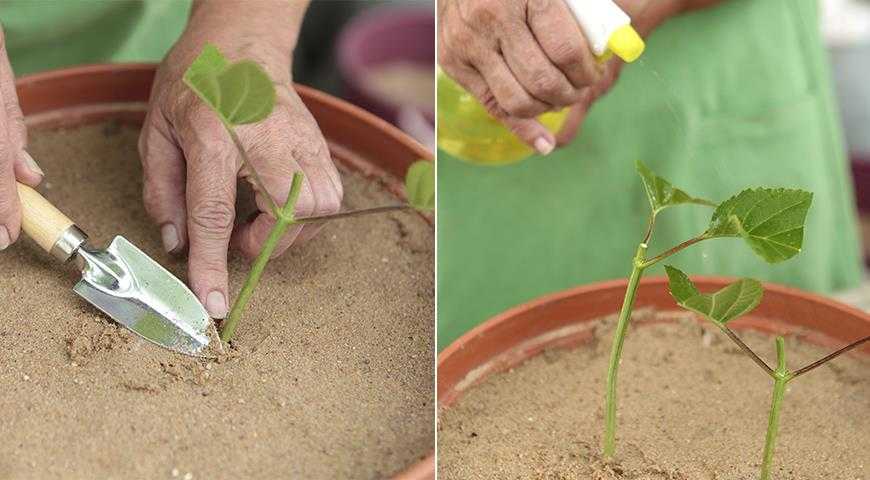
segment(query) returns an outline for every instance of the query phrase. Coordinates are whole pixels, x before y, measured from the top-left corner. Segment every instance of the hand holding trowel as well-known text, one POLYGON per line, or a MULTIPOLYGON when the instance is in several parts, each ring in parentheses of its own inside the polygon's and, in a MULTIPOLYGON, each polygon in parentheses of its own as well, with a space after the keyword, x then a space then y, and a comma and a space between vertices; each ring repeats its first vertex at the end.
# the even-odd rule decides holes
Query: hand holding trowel
POLYGON ((75 292, 125 327, 152 342, 183 354, 196 355, 208 345, 209 339, 206 333, 210 320, 208 314, 190 290, 179 280, 123 237, 117 235, 106 249, 96 249, 87 243, 87 236, 66 216, 32 188, 19 183, 18 190, 22 208, 22 229, 45 250, 64 263, 73 259, 82 272, 82 278, 74 287, 75 292))

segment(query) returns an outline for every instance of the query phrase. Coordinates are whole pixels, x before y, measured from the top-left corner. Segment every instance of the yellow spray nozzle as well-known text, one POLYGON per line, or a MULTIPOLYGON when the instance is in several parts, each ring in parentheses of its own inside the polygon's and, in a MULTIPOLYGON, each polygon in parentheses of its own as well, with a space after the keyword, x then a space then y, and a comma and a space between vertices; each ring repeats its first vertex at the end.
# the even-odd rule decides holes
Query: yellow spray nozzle
POLYGON ((624 25, 613 32, 608 41, 608 50, 612 52, 624 61, 630 63, 634 61, 641 56, 645 48, 645 43, 631 25, 624 25))

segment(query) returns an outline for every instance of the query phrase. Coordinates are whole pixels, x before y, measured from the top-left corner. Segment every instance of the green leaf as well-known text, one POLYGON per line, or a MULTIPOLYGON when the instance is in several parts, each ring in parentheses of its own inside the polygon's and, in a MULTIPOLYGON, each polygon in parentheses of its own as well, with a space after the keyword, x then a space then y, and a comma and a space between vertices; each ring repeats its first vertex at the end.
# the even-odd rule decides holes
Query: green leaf
POLYGON ((216 105, 220 104, 220 92, 216 77, 228 64, 227 60, 214 45, 206 44, 200 54, 194 61, 185 73, 184 78, 185 83, 191 88, 209 105, 216 110, 216 105))
POLYGON ((683 204, 695 204, 716 207, 717 205, 709 200, 693 197, 683 191, 672 186, 670 182, 652 172, 644 163, 639 160, 636 163, 636 169, 641 178, 645 188, 649 202, 654 214, 668 207, 683 204))
POLYGON ((681 304, 690 298, 701 294, 700 293, 685 273, 674 267, 669 265, 665 265, 665 269, 669 279, 669 287, 671 294, 678 304, 681 304))
POLYGON ((435 171, 434 162, 421 160, 411 165, 406 175, 405 184, 407 197, 410 204, 415 208, 422 211, 432 211, 435 207, 435 171))
POLYGON ((196 78, 206 76, 211 76, 216 75, 222 71, 228 66, 229 62, 213 44, 206 44, 200 54, 189 67, 185 74, 185 78, 196 78))
POLYGON ((273 82, 259 65, 249 60, 230 63, 214 45, 207 44, 185 73, 184 82, 230 126, 255 123, 264 119, 271 113, 274 107, 276 94, 273 82))
POLYGON ((761 301, 763 294, 763 289, 761 283, 753 279, 744 278, 737 281, 712 294, 705 294, 700 292, 686 274, 674 267, 666 264, 665 268, 669 279, 669 286, 672 296, 681 307, 698 313, 718 324, 724 324, 749 312, 756 308, 761 301))
POLYGON ((742 237, 756 253, 769 263, 776 263, 789 259, 801 251, 806 217, 812 202, 813 193, 794 189, 777 189, 759 188, 744 191, 722 203, 713 213, 709 227, 705 234, 706 238, 727 237, 742 237))

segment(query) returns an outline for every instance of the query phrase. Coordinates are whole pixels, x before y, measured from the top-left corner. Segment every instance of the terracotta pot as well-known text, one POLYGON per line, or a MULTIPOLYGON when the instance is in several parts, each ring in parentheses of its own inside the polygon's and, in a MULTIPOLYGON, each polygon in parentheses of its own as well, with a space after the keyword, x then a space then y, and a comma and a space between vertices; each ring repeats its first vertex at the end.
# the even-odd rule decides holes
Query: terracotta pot
MULTIPOLYGON (((73 126, 109 119, 141 125, 144 118, 156 65, 152 64, 107 64, 82 66, 45 72, 21 78, 15 84, 28 127, 73 126)), ((350 168, 369 174, 389 173, 396 179, 388 181, 388 188, 400 196, 404 196, 401 180, 410 164, 419 159, 432 159, 432 155, 415 141, 387 122, 344 101, 310 88, 296 85, 300 96, 317 121, 328 143, 333 158, 350 168)), ((396 476, 396 480, 427 479, 427 472, 434 471, 434 454, 430 453, 425 459, 396 476)))
MULTIPOLYGON (((592 338, 591 321, 618 312, 627 286, 626 279, 588 285, 545 296, 502 313, 463 335, 439 355, 437 396, 439 409, 448 408, 462 396, 464 392, 492 374, 511 368, 550 347, 577 346, 592 338)), ((826 298, 779 285, 766 284, 763 302, 752 314, 728 324, 737 329, 753 329, 775 334, 795 334, 807 341, 835 349, 870 334, 870 315, 826 298)), ((643 279, 637 291, 636 308, 654 307, 660 310, 678 310, 669 293, 665 276, 643 279)), ((723 287, 735 279, 713 277, 693 277, 701 291, 713 291, 723 287)), ((866 345, 858 351, 870 355, 870 345, 866 345)))

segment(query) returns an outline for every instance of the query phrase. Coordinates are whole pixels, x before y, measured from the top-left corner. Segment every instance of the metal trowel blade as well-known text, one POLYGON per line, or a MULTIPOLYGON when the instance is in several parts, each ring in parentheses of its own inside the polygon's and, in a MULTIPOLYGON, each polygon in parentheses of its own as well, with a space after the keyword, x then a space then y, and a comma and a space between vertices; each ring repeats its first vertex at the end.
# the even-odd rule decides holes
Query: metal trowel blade
POLYGON ((188 355, 197 355, 210 343, 207 334, 210 318, 201 304, 187 286, 156 262, 124 238, 117 236, 105 250, 94 249, 86 245, 78 250, 79 264, 82 268, 82 278, 74 288, 75 292, 119 323, 146 339, 160 346, 188 355))

